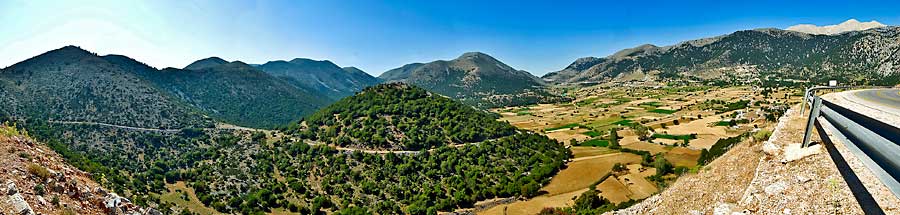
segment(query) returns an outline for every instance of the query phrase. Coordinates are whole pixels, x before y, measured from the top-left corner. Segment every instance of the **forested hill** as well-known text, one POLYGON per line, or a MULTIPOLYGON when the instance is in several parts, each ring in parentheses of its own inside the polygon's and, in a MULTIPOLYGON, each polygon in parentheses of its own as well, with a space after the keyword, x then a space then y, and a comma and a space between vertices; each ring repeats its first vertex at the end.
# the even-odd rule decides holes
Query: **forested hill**
POLYGON ((321 110, 306 119, 307 128, 301 128, 298 132, 301 137, 312 139, 344 147, 371 149, 412 150, 426 149, 451 144, 478 142, 510 135, 517 131, 513 126, 496 120, 496 116, 439 95, 431 93, 419 87, 400 83, 390 83, 369 87, 353 96, 345 98, 321 110))
POLYGON ((216 119, 224 122, 248 127, 265 128, 285 125, 297 119, 312 113, 317 109, 328 104, 329 100, 315 92, 295 87, 286 81, 268 74, 242 62, 237 61, 218 65, 211 65, 195 70, 186 70, 169 68, 142 74, 145 79, 149 80, 162 89, 176 96, 197 109, 216 119))
MULTIPOLYGON (((342 93, 326 92, 295 86, 291 81, 268 74, 260 69, 238 61, 228 62, 216 57, 199 60, 184 69, 167 68, 160 70, 128 57, 120 55, 100 56, 74 46, 67 46, 34 57, 6 68, 0 71, 0 118, 11 118, 21 121, 61 121, 93 124, 97 123, 144 128, 187 128, 208 127, 217 121, 249 127, 264 128, 282 126, 307 115, 341 97, 342 93)), ((359 76, 359 72, 353 71, 349 72, 335 66, 337 72, 359 76)))
POLYGON ((156 87, 148 81, 97 55, 73 46, 67 46, 40 55, 13 65, 0 71, 0 114, 17 120, 64 121, 102 123, 136 127, 159 128, 201 127, 211 124, 200 113, 182 103, 176 98, 156 87))
POLYGON ((517 70, 486 54, 478 52, 470 52, 450 61, 440 60, 424 64, 420 63, 409 64, 384 72, 379 78, 389 82, 403 82, 422 87, 430 91, 441 94, 480 108, 488 108, 492 107, 556 102, 566 100, 566 98, 550 93, 542 80, 523 70, 517 70))

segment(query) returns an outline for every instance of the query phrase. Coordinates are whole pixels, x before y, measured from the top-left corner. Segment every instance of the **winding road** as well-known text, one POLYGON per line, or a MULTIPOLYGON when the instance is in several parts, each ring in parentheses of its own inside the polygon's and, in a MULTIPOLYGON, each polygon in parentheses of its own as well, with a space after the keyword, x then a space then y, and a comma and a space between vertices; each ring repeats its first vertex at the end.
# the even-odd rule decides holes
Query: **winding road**
POLYGON ((851 93, 856 97, 865 100, 872 103, 875 103, 883 107, 896 109, 894 113, 900 114, 900 89, 880 89, 862 90, 851 93))
POLYGON ((65 124, 86 125, 93 125, 100 126, 111 127, 129 130, 145 131, 152 132, 177 133, 181 129, 160 129, 150 128, 134 127, 128 126, 118 125, 103 123, 93 122, 71 121, 58 121, 52 120, 48 123, 61 124, 65 124))

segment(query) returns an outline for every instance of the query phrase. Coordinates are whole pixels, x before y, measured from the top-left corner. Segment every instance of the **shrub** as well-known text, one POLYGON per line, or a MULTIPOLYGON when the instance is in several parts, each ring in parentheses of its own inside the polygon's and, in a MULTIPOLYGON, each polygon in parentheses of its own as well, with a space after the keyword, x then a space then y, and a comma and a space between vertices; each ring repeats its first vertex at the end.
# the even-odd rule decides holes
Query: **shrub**
POLYGON ((43 180, 45 180, 51 176, 50 172, 45 168, 39 165, 35 164, 29 164, 27 168, 27 171, 31 174, 36 176, 42 179, 43 180))
POLYGON ((770 139, 769 138, 772 134, 772 132, 767 130, 761 130, 753 134, 753 138, 755 140, 753 141, 760 142, 770 139))
POLYGON ((38 184, 34 186, 34 190, 37 195, 44 195, 45 193, 45 186, 42 184, 38 184))

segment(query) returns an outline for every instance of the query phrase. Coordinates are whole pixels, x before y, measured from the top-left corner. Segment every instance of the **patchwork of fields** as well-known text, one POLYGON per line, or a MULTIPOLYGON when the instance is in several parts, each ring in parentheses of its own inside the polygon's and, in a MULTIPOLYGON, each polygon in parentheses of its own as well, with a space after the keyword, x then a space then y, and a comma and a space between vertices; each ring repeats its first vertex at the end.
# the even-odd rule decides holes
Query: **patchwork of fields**
POLYGON ((543 195, 531 199, 504 204, 479 212, 486 214, 533 214, 543 208, 571 206, 577 196, 593 187, 606 199, 618 203, 644 199, 658 192, 666 184, 672 183, 678 175, 692 172, 699 168, 698 161, 703 151, 708 150, 721 139, 738 136, 770 126, 774 120, 765 118, 770 112, 786 103, 795 92, 787 91, 762 92, 750 87, 716 88, 705 87, 663 88, 634 88, 626 90, 606 87, 590 87, 575 90, 575 102, 560 104, 542 104, 523 107, 512 107, 492 109, 502 116, 501 121, 506 121, 520 128, 542 133, 571 147, 574 157, 551 181, 542 188, 543 195), (662 158, 675 170, 657 176, 657 170, 642 154, 662 158), (626 170, 618 171, 612 170, 615 164, 623 164, 626 170), (613 141, 612 130, 617 138, 613 141))

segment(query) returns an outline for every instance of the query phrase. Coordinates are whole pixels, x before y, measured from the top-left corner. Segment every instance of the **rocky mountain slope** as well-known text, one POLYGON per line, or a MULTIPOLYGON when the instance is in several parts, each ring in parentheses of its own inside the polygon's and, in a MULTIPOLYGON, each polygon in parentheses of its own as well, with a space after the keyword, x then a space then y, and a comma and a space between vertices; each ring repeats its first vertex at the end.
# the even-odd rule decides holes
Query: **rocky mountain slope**
POLYGON ((546 74, 542 79, 554 83, 592 83, 625 80, 633 74, 648 74, 657 78, 681 78, 685 79, 739 81, 758 79, 772 81, 784 79, 807 80, 818 82, 834 79, 844 83, 862 84, 893 85, 900 82, 900 59, 896 56, 900 48, 900 27, 882 27, 859 31, 854 31, 832 35, 816 35, 787 30, 771 29, 744 30, 721 36, 689 41, 670 46, 661 47, 646 45, 624 50, 604 58, 584 58, 577 60, 562 70, 546 74))
POLYGON ((130 201, 106 190, 93 180, 91 174, 80 170, 66 163, 63 158, 42 143, 35 141, 22 132, 8 125, 0 125, 0 161, 4 166, 0 171, 0 213, 21 214, 101 214, 113 212, 120 213, 160 214, 158 211, 133 205, 130 201))
POLYGON ((107 59, 73 46, 69 46, 48 52, 0 70, 0 107, 0 114, 16 119, 90 122, 152 128, 178 128, 192 126, 202 126, 209 123, 202 115, 163 90, 155 87, 153 83, 115 64, 107 59))
POLYGON ((271 61, 256 67, 268 73, 284 79, 299 88, 312 90, 333 100, 336 100, 359 91, 366 87, 380 83, 380 80, 354 67, 350 67, 342 68, 327 60, 320 61, 301 58, 297 58, 290 61, 271 61))
MULTIPOLYGON (((199 60, 184 69, 169 68, 158 70, 126 56, 116 55, 99 56, 74 46, 69 46, 51 51, 0 70, 0 99, 3 103, 0 117, 47 121, 96 123, 145 128, 165 128, 210 127, 213 120, 251 127, 271 127, 283 125, 307 115, 358 88, 345 88, 340 92, 325 92, 314 89, 295 86, 296 80, 279 78, 242 62, 228 62, 216 57, 199 60)), ((375 78, 357 70, 349 72, 335 66, 333 73, 347 74, 341 80, 364 80, 359 87, 375 83, 375 78)))
POLYGON ((541 102, 552 102, 564 99, 547 92, 545 82, 525 71, 515 69, 486 54, 477 52, 466 53, 455 59, 447 61, 441 60, 423 64, 419 63, 409 64, 385 72, 379 77, 385 81, 394 82, 404 82, 419 86, 431 91, 453 98, 477 107, 489 107, 530 104, 541 102))

